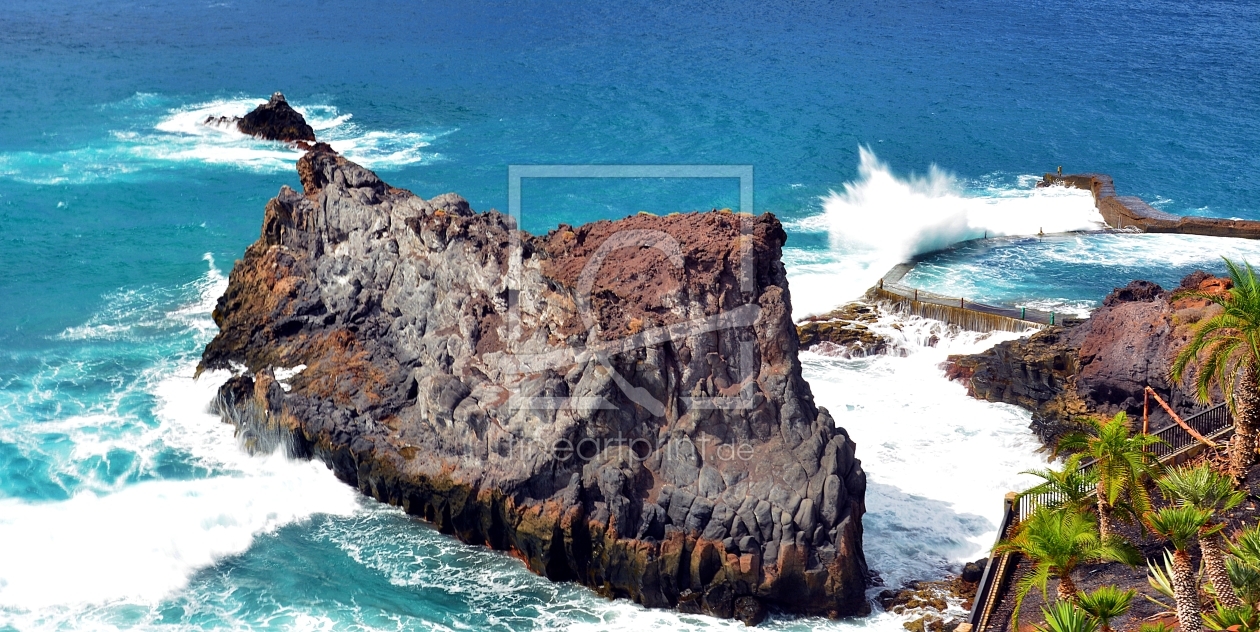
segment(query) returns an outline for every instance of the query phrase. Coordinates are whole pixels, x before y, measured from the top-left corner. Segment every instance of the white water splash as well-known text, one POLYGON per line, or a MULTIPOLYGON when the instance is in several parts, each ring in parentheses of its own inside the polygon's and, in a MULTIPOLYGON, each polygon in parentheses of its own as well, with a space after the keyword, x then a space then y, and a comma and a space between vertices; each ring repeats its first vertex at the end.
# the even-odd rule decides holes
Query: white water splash
MULTIPOLYGON (((20 618, 37 627, 49 618, 103 604, 137 604, 150 606, 184 587, 195 572, 247 550, 258 536, 318 514, 348 515, 361 509, 356 491, 337 480, 320 462, 293 462, 282 456, 252 457, 239 450, 232 429, 206 408, 229 373, 211 371, 194 380, 195 357, 170 365, 160 363, 86 412, 41 422, 23 421, 21 437, 9 431, 0 437, 24 450, 55 450, 31 455, 35 461, 51 462, 62 480, 80 480, 70 499, 53 503, 0 498, 0 615, 20 618), (94 459, 133 454, 131 474, 115 484, 96 483, 92 471, 94 459), (194 470, 192 479, 164 479, 156 470, 164 460, 181 462, 194 470), (152 397, 155 424, 128 412, 122 401, 152 397), (54 448, 59 442, 40 442, 60 435, 71 442, 68 452, 54 448)), ((170 293, 120 293, 123 305, 113 304, 95 317, 96 327, 69 329, 69 340, 109 338, 137 327, 169 329, 204 343, 213 333, 209 314, 227 282, 207 254, 208 271, 201 279, 181 290, 193 300, 175 309, 161 310, 170 293)), ((54 384, 74 385, 93 364, 74 362, 50 366, 42 377, 51 387, 37 390, 27 405, 40 410, 41 398, 64 398, 54 384)))
MULTIPOLYGON (((228 98, 163 109, 159 106, 167 100, 155 95, 138 95, 108 109, 120 111, 142 110, 145 123, 110 132, 107 140, 84 147, 51 152, 0 152, 0 177, 35 184, 87 184, 151 176, 173 166, 207 165, 265 173, 289 172, 303 152, 287 144, 257 139, 241 133, 232 125, 206 124, 207 119, 242 117, 268 98, 228 98)), ((356 124, 351 113, 342 113, 333 105, 290 102, 308 120, 320 141, 326 142, 349 159, 371 169, 389 170, 441 160, 441 155, 428 149, 435 139, 451 130, 436 133, 396 130, 371 130, 356 124)))
POLYGON ((985 402, 968 397, 962 385, 945 380, 941 365, 949 354, 979 352, 1001 341, 1017 338, 1019 334, 1000 332, 981 334, 964 331, 927 319, 884 314, 871 330, 891 338, 897 353, 851 360, 802 353, 803 370, 819 405, 826 407, 855 442, 869 480, 864 546, 869 565, 881 575, 888 586, 897 587, 907 580, 943 577, 946 572, 957 571, 959 563, 986 555, 995 538, 1004 493, 1025 487, 1030 480, 1017 472, 1046 465, 1044 456, 1037 453, 1040 444, 1028 429, 1029 413, 1013 406, 985 402))
POLYGON ((822 213, 794 222, 793 229, 828 232, 832 253, 812 253, 785 251, 785 263, 793 270, 794 312, 798 317, 821 312, 860 295, 893 266, 917 255, 938 250, 962 241, 976 238, 1099 229, 1102 220, 1088 191, 1060 187, 1032 188, 1032 178, 1024 178, 1028 188, 1001 188, 989 186, 977 191, 966 191, 957 178, 933 165, 926 177, 899 178, 866 147, 860 148, 859 178, 822 198, 822 213))

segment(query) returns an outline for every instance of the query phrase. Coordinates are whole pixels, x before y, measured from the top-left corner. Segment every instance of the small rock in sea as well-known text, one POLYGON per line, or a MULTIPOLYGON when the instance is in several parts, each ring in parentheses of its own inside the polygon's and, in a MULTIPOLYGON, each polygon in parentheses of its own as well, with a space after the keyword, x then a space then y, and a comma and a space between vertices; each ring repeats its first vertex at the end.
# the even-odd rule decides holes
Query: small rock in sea
POLYGON ((764 621, 767 615, 766 607, 756 597, 748 596, 739 597, 735 602, 734 613, 736 619, 740 620, 748 626, 755 626, 764 621))
POLYGON ((275 92, 267 103, 261 105, 237 121, 237 127, 242 132, 262 139, 289 142, 297 142, 301 141, 314 142, 316 139, 313 128, 306 122, 303 116, 289 105, 281 92, 275 92))
POLYGON ((980 580, 987 563, 987 558, 983 558, 974 562, 970 562, 965 565, 961 574, 961 580, 974 583, 980 580))

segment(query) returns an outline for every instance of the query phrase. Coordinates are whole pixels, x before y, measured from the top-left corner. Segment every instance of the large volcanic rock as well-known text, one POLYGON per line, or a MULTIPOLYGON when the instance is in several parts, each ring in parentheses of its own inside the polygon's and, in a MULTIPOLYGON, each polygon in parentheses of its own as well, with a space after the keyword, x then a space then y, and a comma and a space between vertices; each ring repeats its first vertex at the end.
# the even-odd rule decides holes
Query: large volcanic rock
MULTIPOLYGON (((1027 338, 1001 343, 980 354, 950 357, 946 375, 966 382, 973 397, 1015 404, 1033 411, 1033 428, 1051 445, 1062 432, 1075 428, 1073 419, 1084 414, 1110 415, 1122 410, 1140 420, 1143 411, 1144 389, 1148 385, 1183 415, 1200 407, 1190 387, 1172 383, 1167 374, 1177 354, 1190 338, 1192 326, 1220 309, 1205 300, 1183 296, 1189 290, 1212 293, 1228 291, 1229 281, 1199 271, 1187 277, 1172 294, 1152 282, 1135 281, 1110 293, 1086 321, 1064 327, 1053 327, 1027 338)), ((1159 428, 1172 422, 1159 406, 1151 405, 1151 428, 1159 428)))
POLYGON ((236 122, 238 129, 243 133, 269 140, 292 142, 304 141, 313 143, 316 139, 313 128, 305 121, 304 117, 289 105, 281 92, 275 92, 268 102, 259 106, 236 122))
POLYGON ((849 437, 814 400, 801 374, 787 282, 780 256, 785 234, 775 217, 712 213, 634 217, 530 236, 498 212, 476 213, 453 193, 425 201, 318 145, 298 162, 304 194, 285 187, 266 206, 261 237, 237 264, 213 315, 221 331, 204 351, 202 367, 237 372, 220 391, 219 411, 257 448, 281 441, 297 454, 322 459, 344 480, 368 494, 432 522, 446 534, 516 554, 532 571, 651 606, 756 620, 769 609, 835 616, 865 613, 868 572, 862 550, 865 477, 849 437))

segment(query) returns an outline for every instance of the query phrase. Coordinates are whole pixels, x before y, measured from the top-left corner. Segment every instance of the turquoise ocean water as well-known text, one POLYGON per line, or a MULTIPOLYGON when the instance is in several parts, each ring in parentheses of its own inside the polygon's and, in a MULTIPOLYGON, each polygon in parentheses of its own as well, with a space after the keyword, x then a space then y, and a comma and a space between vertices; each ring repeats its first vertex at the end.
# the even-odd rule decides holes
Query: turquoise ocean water
MULTIPOLYGON (((209 315, 233 262, 258 235, 263 205, 284 183, 296 187, 295 151, 199 124, 207 115, 242 114, 279 89, 340 152, 424 197, 456 190, 478 209, 506 208, 509 164, 752 164, 757 210, 777 213, 789 228, 788 264, 798 316, 852 299, 900 259, 978 237, 1092 228, 1097 217, 1080 193, 1032 190, 1036 176, 1055 167, 1111 173, 1121 194, 1137 194, 1168 212, 1260 219, 1260 5, 1253 3, 1022 3, 860 2, 592 3, 81 2, 10 0, 0 19, 0 629, 202 629, 562 630, 723 629, 728 623, 605 601, 579 587, 542 581, 505 556, 451 541, 395 510, 361 498, 318 465, 246 456, 206 408, 220 377, 191 378, 196 358, 215 331, 209 315)), ((1021 482, 1017 472, 1039 462, 1023 411, 970 400, 936 368, 946 353, 982 349, 999 338, 957 333, 928 348, 933 323, 885 320, 903 355, 853 360, 805 355, 806 372, 818 398, 854 436, 871 479, 865 537, 869 560, 887 584, 942 575, 990 543, 1000 493, 1021 482)), ((1146 234, 973 241, 929 258, 908 280, 955 296, 1085 312, 1113 287, 1139 277, 1170 285, 1194 268, 1220 269, 1221 254, 1260 262, 1260 244, 1146 234)), ((739 203, 735 181, 556 180, 524 184, 523 221, 532 230, 634 213, 718 208, 739 203)), ((901 629, 897 616, 879 614, 857 621, 773 620, 775 629, 901 629)))

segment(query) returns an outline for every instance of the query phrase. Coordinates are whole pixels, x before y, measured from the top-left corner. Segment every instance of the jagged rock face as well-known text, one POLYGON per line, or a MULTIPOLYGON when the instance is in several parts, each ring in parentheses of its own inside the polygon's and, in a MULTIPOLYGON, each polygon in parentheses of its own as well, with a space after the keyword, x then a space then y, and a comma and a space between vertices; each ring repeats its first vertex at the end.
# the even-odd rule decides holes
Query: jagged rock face
POLYGON ((786 236, 776 218, 719 213, 649 216, 558 229, 538 238, 514 229, 509 218, 495 212, 475 213, 452 193, 427 200, 391 186, 320 145, 298 162, 304 194, 285 187, 266 207, 262 235, 237 265, 213 316, 222 331, 205 349, 202 367, 240 371, 221 389, 219 409, 244 432, 287 434, 297 453, 322 459, 343 479, 376 498, 401 506, 465 541, 510 551, 538 573, 652 606, 756 620, 767 606, 790 612, 837 616, 865 613, 867 570, 861 547, 865 476, 848 435, 813 400, 797 359, 798 345, 780 250, 786 236), (276 368, 306 367, 281 383, 276 368))
POLYGON ((289 142, 307 141, 312 143, 316 140, 313 128, 305 121, 302 115, 289 106, 282 93, 276 91, 267 103, 261 105, 237 121, 237 128, 243 133, 269 140, 289 142))
MULTIPOLYGON (((968 383, 969 392, 975 397, 1018 405, 1034 412, 1033 427, 1047 444, 1053 445, 1063 432, 1074 429, 1073 419, 1086 414, 1110 415, 1123 410, 1140 421, 1143 411, 1145 386, 1149 386, 1182 414, 1201 406, 1190 387, 1172 382, 1167 374, 1178 353, 1190 339, 1193 325, 1220 309, 1204 299, 1183 296, 1187 290, 1217 294, 1229 290, 1230 282, 1198 271, 1185 278, 1176 292, 1170 293, 1148 281, 1135 281, 1110 293, 1086 321, 1066 327, 1053 327, 1027 338, 1001 343, 982 353, 968 356, 952 356, 947 364, 947 376, 968 383)), ((1151 406, 1151 429, 1159 428, 1172 422, 1161 409, 1151 406)))

